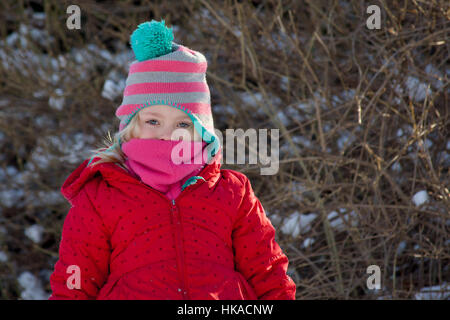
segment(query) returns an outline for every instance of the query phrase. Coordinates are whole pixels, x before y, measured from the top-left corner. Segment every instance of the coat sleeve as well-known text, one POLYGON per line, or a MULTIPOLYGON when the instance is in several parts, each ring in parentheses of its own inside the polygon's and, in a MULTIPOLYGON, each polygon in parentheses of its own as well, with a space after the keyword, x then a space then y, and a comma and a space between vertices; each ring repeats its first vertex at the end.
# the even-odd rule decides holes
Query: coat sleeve
POLYGON ((244 195, 238 210, 237 217, 233 227, 232 237, 234 257, 236 270, 240 272, 254 289, 259 300, 295 300, 296 285, 292 279, 287 275, 288 259, 275 240, 275 230, 271 222, 267 217, 261 203, 254 194, 249 180, 244 175, 244 195))
POLYGON ((54 266, 54 270, 50 277, 50 282, 52 293, 48 300, 94 300, 105 281, 109 272, 110 244, 108 232, 101 218, 91 202, 86 190, 82 189, 76 197, 71 200, 72 206, 65 218, 59 248, 59 259, 54 266))

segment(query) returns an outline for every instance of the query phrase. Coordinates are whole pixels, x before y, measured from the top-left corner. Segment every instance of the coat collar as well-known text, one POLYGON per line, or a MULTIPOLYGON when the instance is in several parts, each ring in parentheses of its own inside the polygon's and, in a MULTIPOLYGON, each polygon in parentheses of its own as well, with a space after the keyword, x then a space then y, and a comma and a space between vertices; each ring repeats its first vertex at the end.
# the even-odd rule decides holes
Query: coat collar
MULTIPOLYGON (((87 159, 81 164, 71 173, 64 182, 61 188, 61 192, 66 199, 70 202, 81 190, 84 186, 87 183, 95 177, 101 175, 109 184, 113 185, 119 182, 125 182, 137 184, 141 182, 133 176, 125 167, 118 163, 101 163, 94 166, 87 166, 89 159, 87 159)), ((219 179, 220 175, 222 154, 221 149, 213 158, 211 162, 204 167, 197 175, 203 177, 205 180, 209 189, 213 188, 219 179)), ((99 156, 92 159, 91 165, 100 160, 99 156)))

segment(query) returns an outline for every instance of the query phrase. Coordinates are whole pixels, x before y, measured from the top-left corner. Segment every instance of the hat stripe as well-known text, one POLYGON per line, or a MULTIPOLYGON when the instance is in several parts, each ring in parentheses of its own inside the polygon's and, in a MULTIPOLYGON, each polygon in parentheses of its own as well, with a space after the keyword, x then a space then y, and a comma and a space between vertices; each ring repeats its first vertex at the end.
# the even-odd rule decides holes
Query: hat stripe
POLYGON ((205 73, 207 69, 207 62, 202 62, 198 63, 181 61, 169 60, 148 60, 141 62, 132 64, 130 67, 129 74, 132 74, 138 72, 178 72, 201 73, 205 73))
MULTIPOLYGON (((180 104, 180 106, 190 110, 194 113, 197 114, 211 114, 211 105, 207 103, 197 103, 193 102, 195 103, 184 103, 180 104)), ((118 108, 116 112, 116 116, 119 117, 123 115, 128 115, 133 112, 138 108, 142 106, 142 104, 130 104, 126 105, 122 105, 118 108)))
POLYGON ((165 83, 176 82, 199 82, 206 81, 206 76, 202 73, 191 73, 173 72, 169 73, 165 72, 137 72, 129 75, 126 81, 126 86, 138 83, 151 82, 161 82, 165 83))
POLYGON ((124 96, 122 103, 122 105, 131 104, 142 104, 146 102, 157 100, 166 101, 170 101, 176 103, 183 103, 181 104, 190 103, 203 103, 210 104, 210 94, 206 94, 203 92, 189 92, 185 93, 169 93, 147 94, 139 94, 124 96))
POLYGON ((195 56, 196 55, 200 53, 198 52, 196 53, 195 51, 188 48, 184 46, 180 45, 178 49, 176 50, 179 51, 187 52, 189 53, 195 56))
POLYGON ((124 96, 137 95, 146 93, 150 94, 155 93, 172 93, 195 92, 209 92, 209 88, 206 82, 178 82, 172 83, 150 82, 140 83, 130 85, 125 88, 124 92, 124 96))

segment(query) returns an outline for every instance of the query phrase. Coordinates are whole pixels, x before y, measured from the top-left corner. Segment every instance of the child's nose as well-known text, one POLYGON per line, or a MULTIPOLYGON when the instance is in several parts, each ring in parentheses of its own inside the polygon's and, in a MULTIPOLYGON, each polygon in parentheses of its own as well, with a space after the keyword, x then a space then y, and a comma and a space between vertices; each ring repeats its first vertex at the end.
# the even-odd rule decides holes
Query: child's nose
POLYGON ((159 137, 157 137, 161 140, 171 140, 172 131, 171 128, 162 128, 159 134, 159 137))

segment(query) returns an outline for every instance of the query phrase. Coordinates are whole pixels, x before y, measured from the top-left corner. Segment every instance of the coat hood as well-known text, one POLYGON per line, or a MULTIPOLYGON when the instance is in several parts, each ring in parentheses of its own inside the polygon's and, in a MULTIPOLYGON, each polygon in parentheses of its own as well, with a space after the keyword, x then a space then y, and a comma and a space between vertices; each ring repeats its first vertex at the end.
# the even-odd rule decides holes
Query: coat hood
MULTIPOLYGON (((120 188, 121 183, 124 182, 139 184, 143 183, 137 179, 126 169, 117 163, 103 163, 93 166, 88 166, 89 161, 92 160, 91 164, 100 160, 99 156, 94 158, 86 159, 66 178, 60 190, 63 196, 72 204, 72 200, 83 188, 87 183, 98 176, 101 176, 109 185, 113 185, 120 188)), ((207 164, 197 175, 203 177, 209 188, 213 188, 219 178, 220 174, 222 152, 219 151, 214 157, 210 164, 207 164)), ((200 184, 203 180, 197 180, 200 184)))

